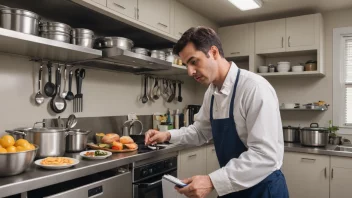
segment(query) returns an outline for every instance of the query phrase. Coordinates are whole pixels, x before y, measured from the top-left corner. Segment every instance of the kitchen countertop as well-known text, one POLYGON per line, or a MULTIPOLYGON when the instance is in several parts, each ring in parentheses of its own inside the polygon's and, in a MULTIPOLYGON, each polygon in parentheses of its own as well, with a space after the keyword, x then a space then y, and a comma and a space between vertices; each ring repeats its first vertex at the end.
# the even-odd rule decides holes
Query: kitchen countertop
POLYGON ((143 160, 167 154, 172 155, 173 151, 176 157, 180 150, 194 147, 192 146, 180 145, 175 144, 160 150, 139 154, 136 151, 124 153, 116 153, 104 160, 88 160, 84 159, 77 153, 68 153, 64 156, 75 158, 80 160, 80 163, 73 167, 59 170, 49 170, 38 167, 33 163, 31 167, 24 173, 17 175, 0 178, 0 197, 2 197, 17 194, 44 187, 50 185, 74 179, 92 174, 111 169, 143 160))
MULTIPOLYGON (((104 160, 88 160, 82 159, 79 153, 69 153, 64 156, 75 158, 80 160, 80 163, 71 168, 58 170, 49 170, 37 167, 33 162, 32 166, 27 171, 19 175, 0 178, 0 197, 7 196, 24 192, 50 185, 74 179, 88 175, 111 169, 143 160, 167 154, 172 155, 178 155, 178 151, 194 147, 195 146, 190 146, 176 144, 166 147, 168 148, 146 153, 138 154, 137 151, 124 153, 116 153, 104 160)), ((292 152, 306 153, 324 155, 335 156, 352 157, 352 152, 338 151, 333 151, 338 145, 329 145, 326 147, 311 147, 303 146, 298 143, 285 143, 284 145, 285 151, 292 152)))

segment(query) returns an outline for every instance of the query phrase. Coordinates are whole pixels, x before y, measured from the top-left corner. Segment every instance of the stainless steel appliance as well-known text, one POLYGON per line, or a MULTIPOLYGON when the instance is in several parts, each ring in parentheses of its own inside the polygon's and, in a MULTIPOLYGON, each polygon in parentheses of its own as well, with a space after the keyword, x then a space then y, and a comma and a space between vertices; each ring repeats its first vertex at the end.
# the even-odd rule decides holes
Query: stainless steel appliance
POLYGON ((310 127, 301 128, 300 135, 301 144, 307 146, 325 146, 328 144, 329 136, 329 131, 327 128, 319 127, 318 123, 311 123, 310 127))
POLYGON ((125 165, 124 167, 120 167, 101 172, 83 177, 38 189, 27 192, 27 197, 30 198, 92 198, 90 197, 99 198, 114 198, 118 197, 123 198, 132 198, 132 175, 130 170, 125 165))
POLYGON ((161 158, 156 157, 152 159, 145 160, 135 163, 133 169, 133 198, 163 198, 162 185, 162 175, 167 174, 177 177, 177 156, 172 156, 168 155, 161 158))
POLYGON ((283 127, 284 141, 287 142, 300 142, 300 128, 298 127, 285 126, 283 127))

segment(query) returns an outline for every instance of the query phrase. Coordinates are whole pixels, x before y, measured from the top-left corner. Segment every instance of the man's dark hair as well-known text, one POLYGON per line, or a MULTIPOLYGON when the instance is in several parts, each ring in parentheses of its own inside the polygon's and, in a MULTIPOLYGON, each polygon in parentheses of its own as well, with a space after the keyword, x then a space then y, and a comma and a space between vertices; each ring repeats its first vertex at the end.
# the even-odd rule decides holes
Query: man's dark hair
POLYGON ((218 48, 220 56, 224 58, 224 53, 222 47, 222 43, 221 45, 220 39, 214 30, 210 28, 201 26, 197 26, 199 27, 193 27, 187 30, 182 36, 176 44, 173 49, 173 53, 177 55, 178 55, 189 42, 192 42, 197 50, 201 51, 208 57, 209 57, 208 52, 210 50, 211 46, 215 46, 218 48))

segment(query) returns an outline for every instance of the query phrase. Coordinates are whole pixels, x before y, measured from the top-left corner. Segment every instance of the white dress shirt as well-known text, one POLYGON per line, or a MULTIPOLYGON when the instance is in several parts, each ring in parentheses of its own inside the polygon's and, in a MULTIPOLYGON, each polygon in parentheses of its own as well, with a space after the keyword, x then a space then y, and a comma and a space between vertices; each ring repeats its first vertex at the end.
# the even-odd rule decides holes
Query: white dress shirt
MULTIPOLYGON (((238 134, 241 140, 248 149, 237 158, 232 159, 223 167, 209 174, 213 184, 219 196, 246 189, 251 187, 257 184, 273 172, 281 168, 283 159, 284 149, 282 125, 279 108, 279 104, 276 93, 270 83, 261 76, 245 70, 241 70, 234 103, 234 118, 238 134)), ((170 142, 175 143, 201 145, 212 139, 212 132, 210 120, 210 103, 212 95, 214 94, 213 119, 228 118, 231 97, 236 79, 236 75, 239 70, 235 63, 232 64, 220 91, 215 86, 211 84, 208 88, 204 96, 203 104, 195 118, 194 124, 177 130, 170 130, 171 136, 170 142)))

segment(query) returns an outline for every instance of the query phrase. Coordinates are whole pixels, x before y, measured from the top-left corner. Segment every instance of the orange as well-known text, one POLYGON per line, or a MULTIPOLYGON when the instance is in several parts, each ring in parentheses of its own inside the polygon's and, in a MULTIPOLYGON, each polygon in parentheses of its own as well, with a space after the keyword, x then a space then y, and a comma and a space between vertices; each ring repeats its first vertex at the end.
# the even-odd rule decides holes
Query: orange
POLYGON ((14 145, 15 143, 15 142, 14 138, 10 135, 5 135, 0 139, 0 143, 2 147, 6 148, 14 145))
POLYGON ((7 150, 4 148, 0 148, 0 153, 7 153, 7 150))
POLYGON ((14 146, 10 146, 6 148, 7 152, 16 152, 16 147, 14 146))
POLYGON ((16 149, 17 152, 22 151, 26 151, 29 150, 21 146, 17 146, 16 149))
POLYGON ((32 144, 30 144, 29 150, 34 150, 35 148, 36 147, 32 144))
POLYGON ((14 147, 15 146, 18 147, 19 146, 24 147, 26 149, 30 149, 30 144, 27 140, 23 139, 18 139, 15 143, 14 147))

